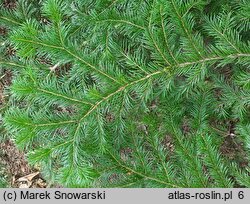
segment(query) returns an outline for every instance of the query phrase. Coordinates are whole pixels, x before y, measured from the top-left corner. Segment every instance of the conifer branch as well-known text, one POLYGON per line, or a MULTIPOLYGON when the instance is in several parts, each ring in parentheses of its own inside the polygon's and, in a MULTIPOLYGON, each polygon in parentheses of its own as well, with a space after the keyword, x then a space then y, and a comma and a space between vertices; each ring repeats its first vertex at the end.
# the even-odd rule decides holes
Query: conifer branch
POLYGON ((119 52, 129 61, 132 61, 136 66, 137 67, 143 72, 146 74, 149 74, 149 72, 148 72, 143 68, 141 68, 143 67, 139 65, 136 61, 131 59, 131 57, 127 55, 127 54, 122 51, 119 52))
MULTIPOLYGON (((91 0, 86 2, 75 1, 51 0, 27 3, 23 0, 13 10, 0 8, 0 20, 6 27, 0 27, 1 40, 6 43, 0 49, 1 54, 0 65, 3 69, 14 68, 13 80, 10 90, 10 101, 1 112, 4 123, 4 127, 17 145, 27 151, 31 163, 40 165, 45 174, 66 187, 105 187, 109 186, 136 187, 224 187, 240 186, 249 187, 249 182, 245 181, 250 171, 239 163, 238 156, 247 164, 249 159, 249 71, 250 52, 248 35, 249 27, 247 8, 249 3, 233 0, 220 7, 215 1, 208 2, 204 0, 165 0, 142 1, 116 0, 106 1, 96 0, 94 5, 91 0), (225 160, 227 151, 218 151, 227 147, 227 139, 237 146, 235 161, 225 160), (57 64, 48 70, 47 64, 57 64)), ((1 80, 5 80, 7 74, 2 73, 1 80)))
MULTIPOLYGON (((201 137, 204 143, 204 148, 206 152, 206 157, 207 155, 208 159, 211 163, 212 170, 210 171, 215 171, 216 175, 218 178, 216 177, 216 181, 219 185, 220 183, 220 187, 227 188, 227 187, 231 187, 230 183, 231 183, 229 179, 228 180, 228 176, 225 171, 225 168, 223 168, 222 163, 217 157, 218 152, 212 152, 211 144, 204 138, 204 135, 201 135, 201 137)), ((213 177, 214 179, 215 177, 215 176, 213 177)))
POLYGON ((139 25, 136 24, 130 21, 126 20, 118 19, 120 20, 112 19, 105 19, 103 20, 99 20, 95 21, 98 23, 99 22, 112 22, 126 24, 133 26, 142 30, 146 30, 145 29, 143 26, 139 25))
POLYGON ((171 64, 165 56, 157 44, 150 30, 150 27, 148 31, 149 33, 149 35, 151 39, 152 40, 155 47, 158 52, 164 60, 165 61, 167 65, 171 66, 171 64))
POLYGON ((26 66, 12 62, 2 61, 0 61, 0 66, 1 64, 4 65, 16 67, 25 68, 26 66))
POLYGON ((171 5, 172 5, 175 12, 178 18, 181 23, 182 28, 184 32, 192 46, 194 51, 196 51, 196 52, 199 56, 199 57, 203 58, 202 54, 201 53, 196 46, 191 36, 191 34, 188 30, 188 29, 185 25, 185 23, 183 19, 183 17, 179 12, 177 6, 175 2, 175 0, 171 0, 171 5))
POLYGON ((67 100, 74 102, 83 104, 88 105, 94 106, 92 105, 94 104, 84 101, 85 100, 80 100, 70 97, 69 97, 65 95, 60 94, 55 92, 49 91, 41 88, 37 88, 37 90, 50 95, 60 97, 67 100))
POLYGON ((65 47, 52 45, 37 41, 30 40, 18 38, 14 40, 21 42, 25 42, 37 45, 41 45, 42 46, 56 49, 67 52, 69 54, 73 57, 86 65, 98 73, 99 73, 104 76, 105 76, 115 82, 119 84, 121 84, 120 82, 115 79, 111 76, 107 74, 99 69, 98 69, 93 65, 86 61, 82 58, 77 55, 66 48, 65 47))
POLYGON ((20 25, 22 24, 14 20, 4 16, 0 16, 0 19, 2 19, 8 22, 10 22, 16 25, 20 25))
POLYGON ((219 35, 220 36, 232 47, 236 52, 237 50, 237 53, 242 54, 240 50, 238 49, 236 45, 234 45, 234 43, 229 40, 225 35, 226 34, 224 34, 213 26, 213 28, 219 35))
POLYGON ((180 186, 175 185, 171 183, 166 182, 150 176, 148 176, 133 169, 123 164, 109 151, 108 152, 113 159, 115 160, 118 165, 124 169, 129 172, 131 172, 137 175, 142 177, 142 178, 154 181, 158 183, 163 184, 167 186, 170 186, 176 188, 180 188, 180 186))
POLYGON ((12 122, 19 123, 23 125, 29 126, 34 128, 39 127, 43 127, 47 126, 45 127, 52 126, 66 125, 70 124, 77 123, 77 120, 63 121, 58 122, 42 123, 37 124, 33 123, 29 123, 25 122, 26 123, 20 123, 20 121, 12 119, 11 118, 12 122))
POLYGON ((160 8, 161 25, 164 36, 164 38, 167 50, 169 53, 171 57, 175 62, 177 65, 178 63, 174 55, 173 54, 173 53, 170 47, 169 46, 168 38, 165 30, 163 15, 162 10, 162 5, 160 8))

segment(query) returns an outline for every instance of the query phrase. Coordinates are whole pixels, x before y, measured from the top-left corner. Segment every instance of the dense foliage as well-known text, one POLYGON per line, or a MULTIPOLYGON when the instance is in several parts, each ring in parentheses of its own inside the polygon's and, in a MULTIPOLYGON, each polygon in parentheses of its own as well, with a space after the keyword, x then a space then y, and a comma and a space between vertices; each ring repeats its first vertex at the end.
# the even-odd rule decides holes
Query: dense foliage
POLYGON ((70 187, 250 187, 249 171, 250 125, 250 46, 249 42, 250 30, 250 1, 246 0, 120 0, 50 0, 42 1, 20 0, 13 11, 3 7, 0 12, 0 21, 9 31, 8 36, 2 44, 1 53, 8 45, 16 52, 14 56, 0 58, 0 67, 12 67, 15 77, 9 91, 11 107, 3 114, 4 126, 12 136, 18 146, 28 152, 29 161, 42 169, 48 181, 52 183, 57 182, 70 187))

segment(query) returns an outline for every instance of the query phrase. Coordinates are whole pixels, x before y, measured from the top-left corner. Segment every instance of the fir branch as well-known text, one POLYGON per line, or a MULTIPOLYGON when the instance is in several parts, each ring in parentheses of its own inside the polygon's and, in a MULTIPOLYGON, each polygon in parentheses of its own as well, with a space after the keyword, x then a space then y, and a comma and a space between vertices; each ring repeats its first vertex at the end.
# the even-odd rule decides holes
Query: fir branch
POLYGON ((17 38, 14 40, 21 42, 25 42, 37 45, 40 45, 46 47, 57 49, 63 51, 64 51, 69 54, 76 59, 85 64, 96 72, 99 73, 104 76, 119 84, 121 83, 115 79, 111 76, 109 75, 97 68, 92 64, 86 61, 82 58, 76 54, 72 52, 68 49, 64 47, 60 46, 56 46, 48 44, 42 42, 29 40, 18 38, 17 38))
MULTIPOLYGON (((223 140, 228 139, 227 134, 234 135, 234 145, 239 141, 244 144, 240 153, 244 159, 249 159, 249 91, 248 69, 250 56, 246 8, 248 3, 235 1, 228 3, 224 10, 214 2, 209 3, 202 0, 187 0, 183 1, 171 0, 137 1, 97 1, 87 0, 83 3, 79 1, 48 0, 41 2, 33 2, 28 5, 22 0, 13 12, 2 11, 0 19, 12 32, 0 38, 12 45, 17 52, 12 56, 6 56, 6 48, 9 54, 14 54, 8 45, 0 47, 0 53, 4 53, 0 61, 0 67, 16 67, 13 82, 10 89, 11 98, 10 109, 2 113, 5 127, 11 134, 17 145, 29 151, 29 160, 35 164, 39 163, 49 178, 68 187, 119 186, 142 187, 231 187, 239 184, 245 187, 249 184, 243 180, 249 175, 247 171, 240 171, 237 163, 233 172, 229 171, 232 161, 225 161, 225 156, 218 151, 223 140), (53 73, 47 68, 53 64, 53 73), (239 19, 245 21, 240 24, 239 19)), ((6 31, 0 27, 1 33, 6 31)))
POLYGON ((50 95, 58 97, 74 102, 83 104, 93 106, 93 104, 82 100, 80 100, 70 97, 67 96, 62 94, 50 91, 45 89, 39 88, 37 88, 37 90, 50 95))
POLYGON ((170 186, 176 188, 180 188, 179 186, 166 182, 150 176, 148 176, 142 173, 138 172, 135 170, 123 164, 114 156, 112 152, 108 151, 108 152, 113 159, 115 160, 118 165, 124 169, 129 172, 131 172, 144 178, 145 179, 151 180, 161 184, 164 184, 166 186, 170 186))
POLYGON ((171 0, 171 4, 175 13, 177 17, 181 23, 181 26, 191 45, 196 52, 199 56, 201 58, 203 58, 202 54, 195 44, 195 43, 188 28, 187 28, 183 19, 184 15, 182 16, 179 11, 175 2, 175 0, 171 0))
POLYGON ((172 58, 175 62, 177 65, 178 63, 178 62, 171 49, 169 46, 168 38, 166 33, 165 28, 163 14, 163 10, 162 6, 160 6, 160 10, 159 13, 160 11, 161 22, 161 26, 164 36, 164 38, 167 50, 170 54, 172 58))
POLYGON ((4 61, 0 61, 0 66, 2 64, 3 65, 17 67, 24 68, 27 66, 19 64, 12 62, 4 61))

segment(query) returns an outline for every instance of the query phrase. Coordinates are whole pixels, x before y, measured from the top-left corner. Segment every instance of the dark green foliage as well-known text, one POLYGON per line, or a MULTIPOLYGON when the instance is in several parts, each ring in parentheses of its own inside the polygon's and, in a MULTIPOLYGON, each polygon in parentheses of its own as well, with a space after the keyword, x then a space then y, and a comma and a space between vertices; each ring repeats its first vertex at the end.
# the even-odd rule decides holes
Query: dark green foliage
POLYGON ((17 59, 0 62, 10 64, 19 71, 11 86, 12 106, 4 115, 5 126, 13 136, 17 145, 29 151, 29 161, 35 164, 39 163, 49 181, 61 183, 69 187, 235 187, 240 186, 249 187, 249 166, 250 128, 250 46, 249 42, 250 16, 250 2, 245 0, 224 1, 218 5, 219 1, 197 0, 84 0, 61 0, 31 1, 19 1, 19 5, 14 12, 1 11, 0 20, 12 30, 7 39, 17 51, 17 59), (232 157, 228 156, 227 151, 236 148, 232 157))

